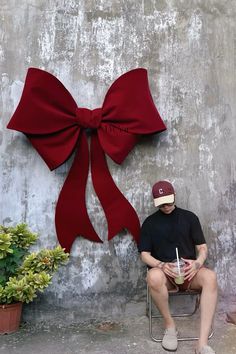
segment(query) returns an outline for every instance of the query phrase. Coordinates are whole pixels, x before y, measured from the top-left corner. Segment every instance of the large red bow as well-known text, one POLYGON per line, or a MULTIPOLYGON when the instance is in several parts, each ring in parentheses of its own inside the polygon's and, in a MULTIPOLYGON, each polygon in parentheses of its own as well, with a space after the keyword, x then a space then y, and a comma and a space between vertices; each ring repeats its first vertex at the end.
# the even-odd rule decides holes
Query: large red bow
POLYGON ((115 162, 121 164, 130 151, 138 140, 139 135, 148 134, 162 131, 166 128, 153 102, 148 84, 147 71, 141 68, 130 71, 120 77, 112 84, 105 97, 102 108, 92 110, 78 107, 74 99, 58 79, 49 73, 35 68, 29 68, 27 75, 24 88, 20 102, 7 127, 25 133, 51 170, 64 163, 76 149, 74 161, 59 196, 56 208, 55 223, 59 242, 68 252, 76 236, 82 236, 92 241, 102 242, 91 223, 86 210, 85 193, 90 161, 93 186, 104 210, 108 225, 108 240, 112 239, 122 228, 128 229, 137 242, 138 241, 140 226, 136 212, 116 186, 109 172, 104 152, 110 156, 115 162), (88 127, 91 131, 91 145, 89 151, 86 133, 88 127))

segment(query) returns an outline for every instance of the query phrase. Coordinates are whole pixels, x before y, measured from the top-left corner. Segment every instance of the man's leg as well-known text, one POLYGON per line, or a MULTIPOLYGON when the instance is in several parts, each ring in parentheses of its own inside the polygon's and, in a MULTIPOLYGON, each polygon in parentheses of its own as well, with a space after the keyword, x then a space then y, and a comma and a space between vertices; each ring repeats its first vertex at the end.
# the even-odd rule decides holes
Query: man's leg
POLYGON ((166 277, 163 271, 159 269, 155 268, 152 268, 152 269, 148 271, 147 278, 147 282, 154 302, 163 317, 164 321, 165 328, 175 328, 175 324, 173 319, 170 313, 169 304, 168 297, 169 299, 168 290, 169 289, 173 288, 173 286, 166 277))
POLYGON ((205 268, 201 268, 195 276, 192 281, 190 288, 193 289, 201 289, 202 291, 201 295, 200 310, 201 315, 200 326, 200 334, 198 344, 198 349, 200 349, 207 344, 209 335, 211 328, 214 316, 216 307, 218 290, 217 289, 217 281, 215 272, 209 269, 205 268))

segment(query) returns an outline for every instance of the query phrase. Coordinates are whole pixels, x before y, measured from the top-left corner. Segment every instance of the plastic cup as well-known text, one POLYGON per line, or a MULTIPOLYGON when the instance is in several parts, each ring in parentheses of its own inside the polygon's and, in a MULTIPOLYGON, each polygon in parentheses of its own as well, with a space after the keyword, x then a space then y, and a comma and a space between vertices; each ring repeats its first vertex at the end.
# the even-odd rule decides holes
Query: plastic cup
POLYGON ((179 285, 184 283, 184 273, 185 263, 184 261, 180 259, 179 262, 179 267, 178 269, 178 264, 177 260, 175 260, 173 261, 174 265, 173 270, 176 274, 175 278, 174 279, 175 283, 179 285))

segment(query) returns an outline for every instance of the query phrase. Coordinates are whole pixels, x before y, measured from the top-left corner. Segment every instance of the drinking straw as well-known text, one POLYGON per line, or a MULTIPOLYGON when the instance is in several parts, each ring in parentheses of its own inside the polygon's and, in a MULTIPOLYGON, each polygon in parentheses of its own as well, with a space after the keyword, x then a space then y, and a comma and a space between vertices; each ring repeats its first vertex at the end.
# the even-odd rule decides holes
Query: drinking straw
POLYGON ((178 272, 180 276, 181 274, 180 269, 179 256, 178 252, 178 248, 176 246, 176 254, 177 260, 178 272))

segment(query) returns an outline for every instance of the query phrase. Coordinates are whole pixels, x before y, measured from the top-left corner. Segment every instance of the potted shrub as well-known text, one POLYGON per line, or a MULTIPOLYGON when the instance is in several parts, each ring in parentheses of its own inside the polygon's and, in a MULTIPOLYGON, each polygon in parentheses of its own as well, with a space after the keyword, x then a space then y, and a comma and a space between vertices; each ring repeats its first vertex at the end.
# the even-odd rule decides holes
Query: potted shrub
POLYGON ((0 334, 11 333, 18 330, 21 316, 22 304, 31 302, 36 298, 39 291, 43 292, 45 288, 49 285, 53 275, 57 270, 59 266, 63 264, 68 260, 69 254, 65 253, 64 249, 59 246, 52 249, 43 249, 37 252, 29 252, 29 247, 37 241, 37 235, 29 230, 26 224, 19 224, 14 227, 6 227, 0 224, 0 334))

